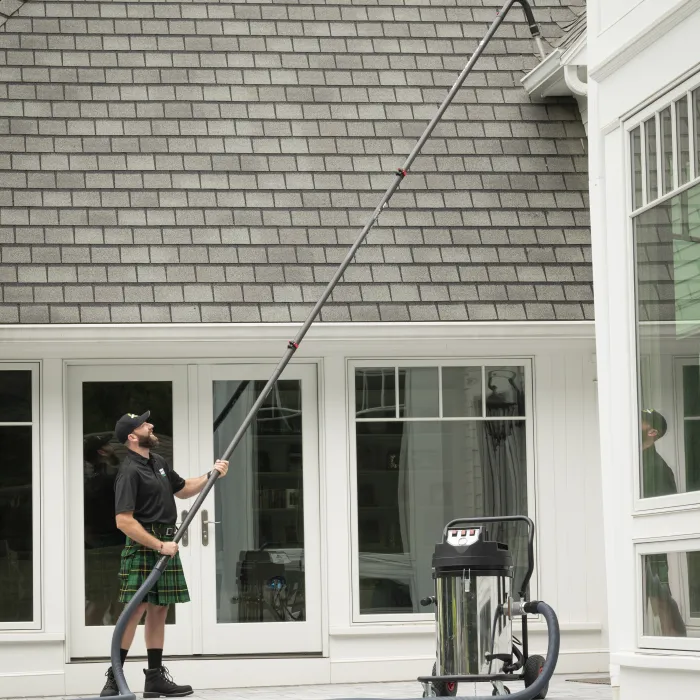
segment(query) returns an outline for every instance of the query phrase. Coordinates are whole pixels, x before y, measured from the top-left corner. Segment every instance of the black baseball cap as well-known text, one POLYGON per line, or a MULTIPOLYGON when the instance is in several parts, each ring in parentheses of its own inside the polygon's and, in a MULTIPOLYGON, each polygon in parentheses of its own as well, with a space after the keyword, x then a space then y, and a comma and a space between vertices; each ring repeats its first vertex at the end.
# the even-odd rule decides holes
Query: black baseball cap
POLYGON ((642 421, 658 432, 658 436, 659 438, 663 437, 667 429, 667 422, 663 415, 654 409, 643 409, 641 415, 642 421))
POLYGON ((150 411, 146 411, 144 414, 140 415, 129 413, 122 416, 117 422, 115 428, 115 435, 118 441, 122 444, 126 442, 129 434, 135 429, 147 421, 150 416, 150 411))

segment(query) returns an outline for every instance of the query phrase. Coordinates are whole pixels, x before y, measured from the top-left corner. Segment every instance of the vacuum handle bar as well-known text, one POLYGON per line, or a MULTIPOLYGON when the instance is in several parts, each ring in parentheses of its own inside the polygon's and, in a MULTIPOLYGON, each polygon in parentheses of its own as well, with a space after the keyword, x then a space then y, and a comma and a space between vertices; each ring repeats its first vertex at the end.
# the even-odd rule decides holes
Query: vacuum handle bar
POLYGON ((534 522, 529 517, 521 515, 515 515, 513 516, 490 516, 480 517, 458 518, 448 522, 443 531, 443 539, 446 537, 448 529, 458 524, 463 524, 468 523, 477 524, 500 522, 522 521, 528 524, 528 567, 519 594, 521 598, 525 598, 525 593, 534 569, 534 537, 535 529, 534 522))

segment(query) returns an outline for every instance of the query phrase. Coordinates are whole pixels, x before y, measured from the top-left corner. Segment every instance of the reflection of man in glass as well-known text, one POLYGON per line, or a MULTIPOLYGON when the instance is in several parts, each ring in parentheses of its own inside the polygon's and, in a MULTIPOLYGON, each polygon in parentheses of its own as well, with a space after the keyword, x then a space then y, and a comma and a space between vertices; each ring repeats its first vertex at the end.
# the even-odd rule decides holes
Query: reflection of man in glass
POLYGON ((121 607, 118 602, 120 557, 125 537, 117 528, 113 515, 114 503, 114 483, 119 464, 119 460, 110 442, 112 432, 99 434, 85 435, 84 440, 84 513, 85 560, 85 594, 86 598, 85 621, 87 626, 98 626, 104 624, 114 624, 121 607))
MULTIPOLYGON (((655 554, 644 557, 645 571, 646 613, 644 619, 645 634, 657 636, 687 636, 686 627, 677 603, 673 597, 669 583, 669 571, 668 556, 664 554, 655 554)), ((641 414, 642 474, 642 497, 647 498, 677 493, 675 478, 672 470, 656 450, 655 443, 664 436, 667 430, 667 422, 662 414, 652 409, 644 409, 641 414)))
POLYGON ((661 413, 652 409, 646 409, 641 412, 642 482, 642 498, 656 497, 676 493, 677 489, 673 472, 665 461, 656 450, 655 443, 665 435, 667 428, 667 422, 661 413))

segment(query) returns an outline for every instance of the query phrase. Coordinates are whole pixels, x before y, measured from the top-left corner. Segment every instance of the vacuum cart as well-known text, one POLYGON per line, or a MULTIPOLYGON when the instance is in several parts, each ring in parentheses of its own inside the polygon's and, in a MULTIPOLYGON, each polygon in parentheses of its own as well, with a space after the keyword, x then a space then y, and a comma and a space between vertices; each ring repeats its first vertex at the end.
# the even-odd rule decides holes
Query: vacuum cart
MULTIPOLYGON (((509 695, 510 691, 504 681, 523 680, 527 689, 538 679, 544 667, 545 658, 537 655, 529 656, 527 618, 523 607, 527 602, 527 590, 534 566, 533 546, 534 538, 534 522, 526 516, 503 517, 461 518, 450 521, 444 528, 442 541, 436 544, 432 560, 432 568, 435 585, 435 594, 420 601, 423 606, 435 605, 437 651, 432 675, 417 678, 424 686, 423 696, 457 696, 458 682, 492 682, 494 695, 509 695), (490 539, 484 524, 523 520, 528 525, 527 569, 518 593, 517 607, 522 621, 522 642, 513 636, 512 619, 515 613, 512 589, 514 568, 511 553, 507 545, 490 539)), ((532 698, 546 698, 548 683, 532 698)))
MULTIPOLYGON (((514 5, 518 4, 523 10, 527 24, 541 58, 545 58, 539 27, 534 17, 529 0, 505 0, 502 8, 496 12, 496 16, 479 44, 402 166, 396 170, 392 181, 355 241, 293 339, 288 342, 286 350, 265 386, 239 427, 221 459, 228 460, 252 422, 285 368, 294 355, 311 326, 354 257, 357 250, 375 224, 404 179, 408 176, 410 168, 481 55, 514 5)), ((124 608, 114 628, 110 653, 112 667, 119 692, 118 698, 125 700, 136 700, 136 696, 128 687, 120 657, 120 646, 123 633, 131 616, 163 573, 171 558, 163 554, 132 599, 124 608)), ((548 622, 550 650, 540 678, 528 689, 514 695, 513 700, 534 698, 541 688, 543 679, 551 677, 558 650, 558 625, 553 610, 544 603, 525 603, 525 612, 541 612, 548 622)), ((174 537, 176 543, 181 539, 217 480, 219 472, 213 469, 209 479, 195 501, 174 537)), ((524 614, 515 602, 510 613, 524 614)), ((98 696, 90 696, 82 700, 100 700, 98 696)), ((437 677, 433 680, 445 680, 452 682, 449 677, 437 677)))

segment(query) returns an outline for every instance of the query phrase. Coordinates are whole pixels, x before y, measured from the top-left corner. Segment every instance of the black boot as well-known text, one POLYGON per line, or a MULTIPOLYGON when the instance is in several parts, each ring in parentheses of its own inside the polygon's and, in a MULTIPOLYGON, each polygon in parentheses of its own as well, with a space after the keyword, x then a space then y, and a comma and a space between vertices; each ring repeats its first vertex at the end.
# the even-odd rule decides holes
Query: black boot
POLYGON ((119 695, 118 687, 115 680, 113 672, 112 667, 109 667, 105 675, 107 676, 107 680, 101 693, 100 692, 100 697, 115 696, 119 695))
POLYGON ((175 684, 166 667, 162 666, 160 668, 152 669, 144 669, 144 673, 146 677, 143 696, 145 698, 162 697, 182 697, 190 695, 194 692, 190 685, 182 686, 175 684))

